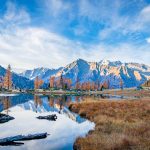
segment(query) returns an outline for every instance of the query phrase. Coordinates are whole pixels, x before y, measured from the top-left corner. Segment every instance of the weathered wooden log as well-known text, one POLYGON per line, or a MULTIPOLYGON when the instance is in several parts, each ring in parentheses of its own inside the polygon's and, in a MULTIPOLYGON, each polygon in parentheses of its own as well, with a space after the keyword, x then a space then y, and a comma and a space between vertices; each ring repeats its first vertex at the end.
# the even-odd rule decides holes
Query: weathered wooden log
POLYGON ((14 119, 16 118, 13 117, 5 114, 1 114, 0 112, 0 123, 4 123, 14 119))
POLYGON ((13 142, 5 142, 0 144, 0 146, 20 146, 24 144, 23 142, 17 142, 11 141, 13 142))
POLYGON ((22 144, 24 143, 19 143, 15 141, 24 141, 28 140, 41 139, 46 138, 48 134, 46 133, 38 133, 36 134, 23 135, 19 135, 5 138, 1 139, 0 140, 0 144, 1 146, 8 145, 22 144))
POLYGON ((56 114, 51 114, 53 115, 43 116, 39 116, 36 118, 41 119, 45 119, 51 121, 56 121, 57 117, 56 114))

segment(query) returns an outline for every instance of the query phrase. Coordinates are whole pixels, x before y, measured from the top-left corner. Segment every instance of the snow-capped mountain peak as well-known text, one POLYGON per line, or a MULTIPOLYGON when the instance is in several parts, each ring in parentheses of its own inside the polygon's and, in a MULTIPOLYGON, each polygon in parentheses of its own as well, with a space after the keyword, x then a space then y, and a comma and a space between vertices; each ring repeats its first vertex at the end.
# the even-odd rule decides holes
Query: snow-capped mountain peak
POLYGON ((47 82, 50 77, 50 76, 54 76, 58 79, 62 74, 64 78, 68 78, 72 80, 72 85, 75 85, 78 80, 80 83, 87 82, 98 82, 102 83, 106 81, 110 81, 110 87, 113 88, 117 88, 120 86, 120 82, 122 79, 124 87, 134 87, 144 83, 146 80, 150 79, 150 67, 146 65, 137 63, 123 63, 119 61, 115 61, 103 60, 99 62, 89 62, 85 60, 81 59, 77 59, 63 68, 62 67, 58 69, 38 68, 33 70, 27 70, 26 72, 22 73, 22 75, 30 79, 35 79, 36 76, 38 76, 42 79, 47 82))
POLYGON ((42 68, 36 68, 32 70, 27 70, 20 74, 20 75, 25 77, 31 80, 34 80, 37 76, 42 79, 46 82, 49 80, 50 76, 55 75, 58 71, 62 69, 62 67, 61 67, 57 69, 52 69, 46 68, 40 67, 42 68))
POLYGON ((119 61, 115 61, 103 60, 99 62, 88 62, 84 60, 80 59, 77 60, 69 64, 56 74, 56 77, 60 77, 60 76, 63 72, 63 77, 65 78, 69 78, 71 79, 73 84, 74 84, 78 81, 77 80, 81 82, 81 83, 86 82, 95 82, 99 81, 100 82, 104 82, 109 80, 109 81, 111 85, 109 86, 113 88, 117 88, 120 86, 120 82, 122 79, 125 88, 126 87, 134 87, 139 85, 143 83, 148 79, 150 78, 150 67, 145 65, 143 69, 143 65, 139 64, 138 65, 134 63, 123 63, 119 61))
POLYGON ((119 61, 110 61, 105 59, 101 61, 100 60, 100 64, 105 66, 109 66, 107 65, 112 66, 121 66, 123 63, 119 61))
POLYGON ((102 65, 109 65, 110 61, 105 59, 103 60, 101 60, 100 63, 102 65))

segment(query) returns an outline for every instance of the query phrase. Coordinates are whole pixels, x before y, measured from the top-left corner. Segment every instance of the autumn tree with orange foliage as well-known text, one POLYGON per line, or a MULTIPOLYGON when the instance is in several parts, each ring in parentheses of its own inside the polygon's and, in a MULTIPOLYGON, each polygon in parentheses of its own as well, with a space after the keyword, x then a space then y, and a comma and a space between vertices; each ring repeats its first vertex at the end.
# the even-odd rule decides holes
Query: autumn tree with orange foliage
POLYGON ((78 81, 78 83, 76 83, 75 88, 76 90, 80 90, 81 89, 81 85, 78 81))
POLYGON ((63 81, 63 89, 71 89, 72 80, 67 78, 64 78, 63 81))
POLYGON ((79 79, 78 77, 75 85, 75 89, 77 90, 81 89, 81 85, 79 81, 79 79))
POLYGON ((91 86, 90 82, 87 82, 86 85, 86 90, 90 90, 91 86))
POLYGON ((50 88, 53 88, 54 87, 58 89, 66 89, 64 90, 69 89, 71 89, 72 81, 72 80, 68 78, 64 78, 62 75, 57 79, 55 81, 55 77, 51 77, 50 80, 50 88))
POLYGON ((36 78, 34 82, 34 87, 35 91, 36 89, 40 89, 38 88, 43 84, 43 80, 42 80, 37 77, 36 78))
POLYGON ((101 88, 108 89, 108 81, 106 81, 102 84, 101 88))
POLYGON ((3 86, 4 88, 9 90, 10 89, 12 88, 12 78, 11 71, 11 67, 9 64, 8 67, 6 71, 6 73, 4 77, 4 81, 3 86))
POLYGON ((98 84, 96 82, 94 85, 94 90, 98 90, 98 84))
POLYGON ((50 77, 50 88, 54 88, 55 77, 50 77))
POLYGON ((86 90, 86 85, 87 84, 83 83, 81 85, 81 90, 86 90))
POLYGON ((72 80, 71 79, 67 79, 68 89, 71 89, 72 80))
POLYGON ((93 90, 94 92, 95 87, 95 83, 93 81, 91 84, 91 90, 93 90))

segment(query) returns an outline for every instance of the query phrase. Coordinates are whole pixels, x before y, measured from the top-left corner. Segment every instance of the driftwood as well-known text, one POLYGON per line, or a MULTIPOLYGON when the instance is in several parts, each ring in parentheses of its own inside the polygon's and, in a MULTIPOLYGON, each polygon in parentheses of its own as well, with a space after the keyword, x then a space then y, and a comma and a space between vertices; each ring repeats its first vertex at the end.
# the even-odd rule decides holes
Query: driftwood
POLYGON ((24 144, 25 143, 19 142, 16 141, 24 141, 37 139, 41 139, 46 138, 48 134, 46 133, 37 133, 39 134, 35 134, 23 135, 19 135, 5 138, 1 139, 0 140, 0 145, 3 146, 12 145, 16 145, 16 146, 24 144))
POLYGON ((23 142, 19 142, 9 141, 10 142, 6 142, 0 143, 0 146, 20 146, 24 144, 23 142))
POLYGON ((4 123, 14 119, 14 117, 4 114, 1 114, 0 112, 0 123, 4 123))
POLYGON ((51 114, 53 115, 43 116, 39 116, 36 118, 41 119, 45 119, 51 121, 56 121, 57 117, 56 114, 51 114))

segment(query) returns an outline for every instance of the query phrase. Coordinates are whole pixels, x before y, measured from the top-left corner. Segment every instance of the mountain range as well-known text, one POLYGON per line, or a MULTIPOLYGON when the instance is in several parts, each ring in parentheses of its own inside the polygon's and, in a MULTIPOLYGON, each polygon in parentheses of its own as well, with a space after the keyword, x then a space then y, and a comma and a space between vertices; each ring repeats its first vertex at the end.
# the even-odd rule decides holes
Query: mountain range
POLYGON ((81 59, 77 59, 77 60, 71 63, 64 67, 61 67, 57 69, 39 68, 34 69, 25 71, 19 75, 25 77, 31 80, 33 80, 38 76, 46 82, 48 82, 50 77, 50 76, 54 76, 57 78, 63 75, 64 78, 68 78, 72 80, 72 83, 74 86, 77 80, 81 83, 86 82, 96 82, 98 81, 102 83, 106 81, 109 81, 111 89, 112 88, 119 88, 120 86, 120 80, 124 81, 123 82, 123 86, 128 88, 130 87, 134 87, 138 86, 142 84, 149 79, 150 79, 150 67, 146 65, 137 63, 123 63, 119 61, 115 61, 103 60, 99 62, 89 62, 85 60, 81 59))
MULTIPOLYGON (((111 88, 119 88, 120 86, 120 81, 124 82, 123 83, 123 86, 128 88, 131 87, 135 87, 140 85, 144 83, 148 80, 150 79, 150 68, 148 65, 136 63, 123 63, 119 61, 114 61, 104 60, 97 62, 89 62, 85 60, 81 59, 77 59, 77 60, 71 63, 64 67, 61 67, 57 69, 42 68, 38 68, 31 70, 27 70, 19 74, 15 73, 12 74, 13 81, 16 86, 20 88, 28 88, 32 89, 33 87, 33 83, 34 79, 38 76, 40 78, 46 83, 48 83, 51 76, 56 76, 54 77, 59 78, 62 74, 63 78, 68 78, 72 80, 72 83, 74 86, 77 81, 77 79, 80 83, 87 82, 98 82, 102 83, 106 81, 109 81, 110 85, 108 86, 111 88)), ((0 76, 4 76, 6 69, 0 66, 0 76)))

